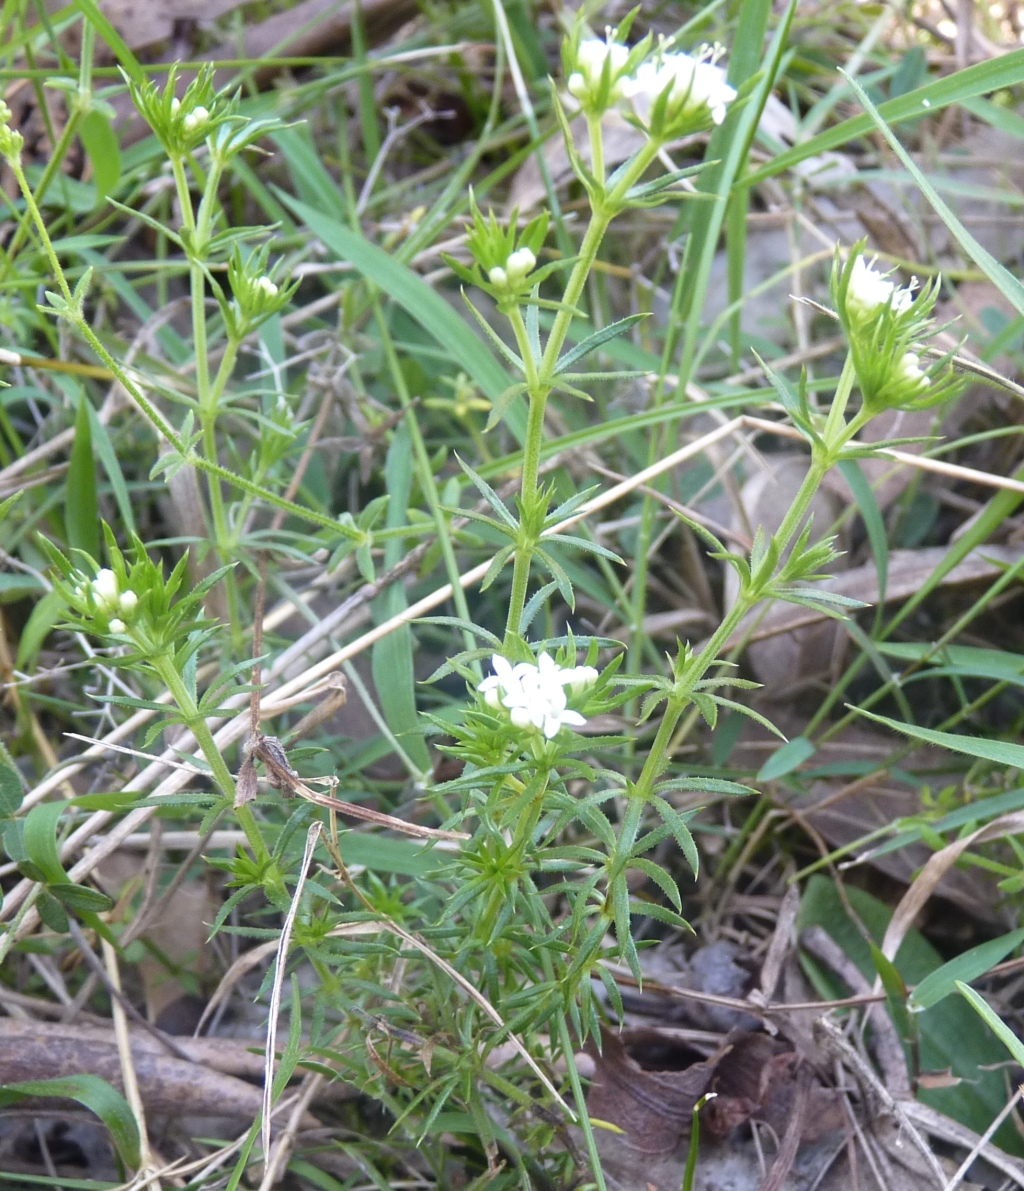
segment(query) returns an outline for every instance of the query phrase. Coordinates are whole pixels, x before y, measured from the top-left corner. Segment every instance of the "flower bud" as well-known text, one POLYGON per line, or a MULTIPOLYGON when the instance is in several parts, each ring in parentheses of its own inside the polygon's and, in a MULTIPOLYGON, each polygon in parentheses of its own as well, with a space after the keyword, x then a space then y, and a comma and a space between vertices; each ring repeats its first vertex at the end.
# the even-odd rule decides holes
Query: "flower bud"
POLYGON ((569 687, 574 694, 579 694, 593 686, 599 676, 597 668, 585 665, 575 667, 570 673, 569 687))
POLYGON ((897 366, 897 372, 900 380, 905 383, 914 385, 927 384, 928 378, 920 366, 920 357, 916 352, 908 351, 902 357, 897 366))
POLYGON ((128 590, 121 594, 119 600, 120 611, 125 615, 130 616, 136 608, 138 603, 138 596, 134 591, 128 590))
POLYGON ((107 568, 103 568, 97 574, 92 583, 93 594, 98 603, 112 609, 118 605, 120 592, 117 579, 113 571, 107 568))
POLYGON ((208 122, 210 113, 207 108, 201 105, 197 105, 195 109, 187 114, 183 121, 183 127, 186 133, 193 133, 199 129, 208 122))
POLYGON ((267 276, 260 276, 254 283, 255 289, 268 298, 273 298, 277 296, 279 292, 278 286, 267 276))
POLYGON ((505 269, 499 266, 495 266, 488 271, 488 278, 492 285, 501 288, 508 286, 509 277, 505 269))
POLYGON ((123 634, 126 630, 126 626, 124 622, 117 618, 115 618, 109 621, 109 632, 116 634, 123 634))
POLYGON ((535 254, 528 248, 523 247, 510 254, 506 262, 506 271, 508 279, 513 283, 522 281, 525 276, 533 270, 536 264, 535 254))

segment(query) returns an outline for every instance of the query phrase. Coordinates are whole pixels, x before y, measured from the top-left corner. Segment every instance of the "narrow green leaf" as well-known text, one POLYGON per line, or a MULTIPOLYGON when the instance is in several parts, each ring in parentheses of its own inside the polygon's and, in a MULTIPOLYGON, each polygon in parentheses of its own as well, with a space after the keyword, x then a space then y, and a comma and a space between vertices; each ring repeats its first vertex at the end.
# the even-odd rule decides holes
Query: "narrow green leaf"
POLYGON ((100 10, 94 0, 73 0, 75 6, 88 20, 102 40, 113 53, 126 73, 136 84, 144 83, 145 76, 136 58, 113 25, 100 10))
MULTIPOLYGON (((1018 686, 1024 685, 1024 655, 976 647, 947 645, 937 649, 930 643, 901 643, 881 642, 876 644, 879 652, 886 656, 911 662, 927 658, 926 666, 917 671, 921 677, 955 676, 985 678, 1018 686)), ((904 681, 912 681, 913 675, 905 677, 904 681)))
POLYGON ((764 782, 771 781, 786 775, 797 769, 816 752, 816 746, 806 737, 798 736, 783 745, 774 752, 759 770, 756 780, 764 782))
POLYGON ((907 987, 898 969, 885 955, 877 944, 872 941, 869 944, 873 962, 885 992, 893 1021, 902 1040, 908 1041, 914 1036, 915 1030, 907 1008, 907 987))
POLYGON ((43 875, 48 884, 65 884, 69 883, 60 858, 56 840, 57 823, 66 805, 62 802, 46 802, 32 807, 25 818, 23 839, 26 857, 43 875))
POLYGON ((633 326, 647 318, 647 314, 634 314, 620 319, 593 333, 574 347, 559 359, 554 372, 555 376, 562 374, 583 357, 608 342, 624 334, 633 326))
POLYGON ((92 168, 93 181, 96 189, 97 205, 101 204, 117 187, 121 174, 121 162, 119 142, 106 115, 98 110, 93 110, 86 115, 79 127, 79 136, 92 168))
POLYGON ((23 790, 21 778, 19 772, 11 766, 0 762, 0 818, 5 818, 13 815, 20 807, 23 797, 23 790))
POLYGON ((885 526, 872 488, 865 478, 857 462, 851 458, 839 461, 838 468, 850 488, 862 517, 871 547, 879 583, 879 605, 884 604, 887 585, 888 563, 888 541, 885 526))
POLYGON ((79 1074, 60 1078, 37 1080, 0 1086, 0 1106, 10 1106, 32 1097, 61 1097, 74 1100, 93 1112, 106 1126, 119 1153, 127 1166, 137 1170, 141 1162, 139 1130, 133 1114, 126 1100, 105 1080, 92 1074, 79 1074))
POLYGON ((962 981, 955 981, 956 988, 975 1010, 1006 1047, 1016 1063, 1020 1066, 1024 1066, 1024 1044, 977 992, 962 981))
MULTIPOLYGON (((958 998, 947 998, 920 1015, 920 1061, 923 1070, 951 1069, 961 1082, 951 1087, 922 1090, 918 1095, 926 1104, 983 1133, 1005 1103, 1003 1074, 991 1066, 999 1062, 1001 1048, 958 998)), ((819 875, 812 877, 805 888, 797 925, 800 930, 812 925, 822 925, 867 980, 874 979, 875 968, 863 929, 880 946, 892 914, 891 909, 861 890, 847 884, 844 894, 854 918, 849 915, 833 880, 819 875)), ((919 984, 944 961, 918 931, 910 930, 893 962, 906 985, 919 984)), ((999 1132, 996 1143, 1016 1154, 1021 1152, 1020 1139, 1012 1128, 999 1132)), ((826 997, 846 995, 847 987, 842 981, 816 980, 820 993, 826 997)))
MULTIPOLYGON (((413 634, 409 625, 403 625, 373 645, 371 659, 374 684, 388 725, 412 762, 422 772, 429 772, 430 758, 416 706, 415 691, 416 682, 413 661, 413 634)), ((414 472, 409 464, 411 449, 409 425, 404 421, 397 428, 386 458, 385 481, 390 499, 387 506, 386 525, 389 529, 400 528, 408 523, 406 515, 414 472)), ((382 620, 398 614, 407 606, 404 587, 394 583, 374 604, 374 615, 382 620)), ((390 568, 398 562, 405 550, 401 537, 393 537, 386 542, 383 565, 390 568)))
POLYGON ((114 904, 113 899, 100 891, 88 887, 66 882, 48 884, 47 888, 50 894, 56 898, 65 909, 82 913, 100 913, 111 909, 114 904))
POLYGON ((970 982, 982 976, 1024 942, 1024 929, 1018 929, 1000 937, 978 945, 959 955, 931 973, 917 985, 910 995, 910 1006, 913 1011, 928 1009, 956 990, 958 982, 970 982))
POLYGON ((99 558, 100 535, 96 477, 96 464, 93 451, 91 427, 86 398, 83 392, 80 398, 66 483, 65 521, 67 542, 71 548, 83 551, 95 559, 99 558))
POLYGON ((847 80, 870 117, 948 229, 967 254, 980 268, 1019 314, 1024 314, 1024 285, 987 251, 967 229, 939 195, 928 179, 892 132, 886 122, 857 81, 851 77, 847 80))
POLYGON ((89 417, 91 437, 94 449, 106 472, 120 514, 124 529, 130 533, 136 533, 136 528, 133 507, 121 466, 106 428, 101 421, 90 403, 85 402, 89 417))
MULTIPOLYGON (((945 107, 967 101, 1005 87, 1017 86, 1024 75, 1024 50, 1017 50, 982 62, 927 84, 905 95, 890 100, 878 106, 878 114, 890 125, 925 115, 936 115, 945 107)), ((751 187, 794 167, 811 157, 843 146, 870 133, 874 125, 872 118, 865 114, 847 120, 778 155, 765 165, 744 178, 742 184, 751 187)))
POLYGON ((654 796, 651 801, 661 816, 664 823, 669 827, 694 875, 699 873, 699 854, 693 837, 682 815, 666 800, 659 796, 654 796))
POLYGON ((867 718, 916 739, 974 757, 992 761, 997 764, 1024 770, 1024 745, 1003 741, 991 740, 929 729, 907 724, 852 707, 850 709, 867 718))

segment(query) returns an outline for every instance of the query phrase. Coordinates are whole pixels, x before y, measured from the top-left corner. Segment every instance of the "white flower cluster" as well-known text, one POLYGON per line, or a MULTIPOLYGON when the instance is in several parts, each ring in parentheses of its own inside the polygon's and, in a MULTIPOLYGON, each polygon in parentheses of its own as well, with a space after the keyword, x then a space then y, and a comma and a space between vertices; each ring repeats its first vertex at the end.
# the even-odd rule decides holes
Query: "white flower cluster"
POLYGON ((138 604, 138 595, 132 590, 121 592, 115 573, 108 568, 102 568, 93 579, 75 587, 75 595, 88 603, 93 610, 111 617, 108 627, 111 633, 122 633, 126 631, 125 619, 132 616, 138 604))
POLYGON ((874 268, 875 257, 869 264, 863 256, 858 256, 851 271, 846 296, 846 308, 849 315, 860 322, 869 321, 880 308, 889 305, 893 313, 898 315, 906 312, 914 302, 913 291, 916 284, 914 279, 907 288, 898 288, 888 277, 874 268))
POLYGON ((554 738, 563 726, 580 727, 587 722, 582 715, 568 708, 566 688, 579 694, 598 679, 598 671, 590 666, 561 667, 546 653, 541 653, 536 664, 528 663, 512 664, 500 654, 492 657, 493 676, 483 679, 478 688, 486 703, 493 708, 503 707, 508 710, 511 721, 518 728, 542 731, 547 740, 554 738))
POLYGON ((702 46, 695 55, 668 51, 662 46, 636 68, 635 75, 624 74, 630 50, 613 39, 614 31, 608 28, 605 40, 589 39, 580 43, 566 89, 584 107, 593 110, 603 105, 601 91, 607 68, 609 87, 604 106, 628 102, 637 118, 649 126, 653 107, 660 97, 667 94, 665 113, 669 125, 690 120, 696 127, 709 119, 716 125, 723 123, 728 105, 735 99, 737 92, 727 83, 725 72, 716 64, 722 53, 721 47, 702 46))
POLYGON ((696 56, 680 53, 664 52, 640 65, 634 78, 625 81, 624 91, 639 119, 647 124, 654 102, 668 90, 668 107, 675 121, 684 116, 700 118, 706 110, 714 124, 719 125, 724 121, 727 107, 738 94, 726 81, 725 72, 715 64, 721 55, 721 49, 703 46, 696 56))
POLYGON ((536 264, 535 254, 528 247, 521 247, 509 255, 504 266, 494 266, 488 272, 488 278, 492 285, 499 287, 516 286, 533 270, 536 264))

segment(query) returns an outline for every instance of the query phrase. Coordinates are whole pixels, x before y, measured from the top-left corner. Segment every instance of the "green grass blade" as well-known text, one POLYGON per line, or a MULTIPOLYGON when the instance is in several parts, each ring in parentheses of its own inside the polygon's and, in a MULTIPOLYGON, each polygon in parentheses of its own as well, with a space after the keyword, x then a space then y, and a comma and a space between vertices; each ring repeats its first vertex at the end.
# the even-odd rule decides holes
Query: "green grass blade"
POLYGON ((915 1011, 929 1008, 955 991, 959 982, 967 983, 981 977, 1024 941, 1024 929, 1018 929, 972 948, 951 960, 933 972, 917 985, 910 996, 910 1008, 915 1011))
MULTIPOLYGON (((1024 48, 975 65, 879 105, 877 114, 891 126, 912 118, 935 114, 951 104, 961 103, 1005 87, 1019 85, 1024 77, 1024 48)), ((747 176, 743 184, 752 187, 787 170, 820 153, 838 148, 871 132, 875 126, 871 116, 865 114, 845 121, 779 155, 760 169, 747 176)))
POLYGON ((9 1106, 31 1097, 60 1097, 74 1100, 87 1108, 103 1121, 119 1154, 128 1166, 137 1169, 141 1161, 141 1142, 136 1120, 126 1100, 105 1080, 92 1074, 78 1074, 59 1078, 28 1081, 0 1087, 0 1105, 9 1106))
POLYGON ((100 534, 96 479, 96 469, 87 399, 83 393, 80 398, 66 483, 65 523, 68 546, 86 552, 95 560, 99 557, 100 534))
POLYGON ((966 228, 944 201, 895 136, 865 92, 854 79, 850 79, 850 84, 869 115, 950 232, 966 253, 979 267, 1019 314, 1024 314, 1024 285, 987 251, 966 228))

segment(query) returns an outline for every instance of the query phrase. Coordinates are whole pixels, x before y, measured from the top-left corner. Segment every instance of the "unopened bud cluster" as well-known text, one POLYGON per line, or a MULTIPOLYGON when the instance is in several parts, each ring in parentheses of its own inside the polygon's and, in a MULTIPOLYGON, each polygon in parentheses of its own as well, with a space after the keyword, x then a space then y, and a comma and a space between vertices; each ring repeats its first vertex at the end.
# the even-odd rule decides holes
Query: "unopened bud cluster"
POLYGON ((512 252, 508 257, 504 265, 493 266, 488 272, 488 277, 492 285, 498 288, 517 288, 536 266, 536 256, 530 249, 525 247, 512 252))
POLYGON ((158 88, 150 79, 139 83, 126 77, 133 101, 167 153, 173 158, 192 151, 204 141, 226 117, 225 104, 215 98, 212 71, 204 70, 187 86, 180 98, 174 93, 178 82, 176 68, 171 68, 164 87, 158 88))
POLYGON ((0 155, 15 163, 20 162, 21 151, 24 143, 22 135, 9 126, 13 117, 10 107, 4 101, 0 99, 0 155))
POLYGON ((172 116, 176 118, 181 116, 181 126, 187 134, 192 134, 202 129, 210 122, 210 111, 204 106, 199 104, 181 115, 181 102, 176 96, 171 103, 170 109, 172 116))
POLYGON ((492 210, 485 216, 470 195, 471 224, 465 239, 475 267, 467 269, 461 262, 447 256, 443 257, 461 280, 480 287, 490 294, 506 310, 532 291, 557 265, 547 264, 538 268, 538 254, 546 237, 549 218, 545 211, 519 230, 517 226, 517 211, 513 212, 507 224, 499 224, 492 210))
POLYGON ((91 581, 84 577, 73 587, 73 595, 83 611, 106 624, 107 631, 114 634, 124 634, 138 607, 138 596, 134 590, 121 590, 117 576, 110 568, 102 568, 91 581))
POLYGON ((233 299, 222 304, 226 324, 231 335, 239 340, 287 305, 296 287, 294 284, 283 289, 272 277, 265 245, 245 258, 237 248, 228 263, 228 279, 233 299))

